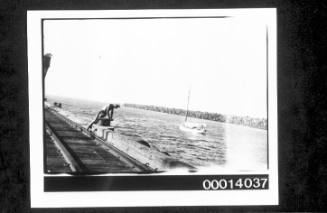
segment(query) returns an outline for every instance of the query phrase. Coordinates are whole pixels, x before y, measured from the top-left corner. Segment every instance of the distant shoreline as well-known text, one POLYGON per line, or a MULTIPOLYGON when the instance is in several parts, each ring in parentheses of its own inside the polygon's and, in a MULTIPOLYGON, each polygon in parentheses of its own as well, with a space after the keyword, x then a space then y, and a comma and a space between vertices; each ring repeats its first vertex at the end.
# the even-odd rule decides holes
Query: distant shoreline
MULTIPOLYGON (((223 114, 206 112, 205 112, 189 110, 188 112, 188 116, 191 117, 201 119, 221 122, 241 125, 244 126, 255 128, 267 130, 267 119, 259 118, 255 118, 247 116, 224 115, 223 114)), ((160 112, 170 114, 185 116, 186 112, 186 110, 178 108, 172 108, 159 106, 149 105, 143 105, 137 104, 125 103, 124 106, 125 107, 141 109, 152 111, 160 112)))
MULTIPOLYGON (((240 125, 249 127, 254 128, 267 130, 267 119, 261 118, 255 118, 248 116, 225 115, 223 114, 217 113, 205 112, 189 110, 188 115, 189 117, 220 122, 240 125)), ((185 109, 165 107, 161 106, 149 105, 134 104, 128 103, 124 103, 123 106, 125 107, 141 109, 146 110, 159 112, 164 113, 177 115, 181 116, 185 116, 186 112, 185 109)), ((53 95, 46 96, 51 99, 61 99, 73 101, 81 101, 95 104, 99 107, 104 105, 107 103, 96 101, 86 100, 74 98, 57 96, 53 95)))

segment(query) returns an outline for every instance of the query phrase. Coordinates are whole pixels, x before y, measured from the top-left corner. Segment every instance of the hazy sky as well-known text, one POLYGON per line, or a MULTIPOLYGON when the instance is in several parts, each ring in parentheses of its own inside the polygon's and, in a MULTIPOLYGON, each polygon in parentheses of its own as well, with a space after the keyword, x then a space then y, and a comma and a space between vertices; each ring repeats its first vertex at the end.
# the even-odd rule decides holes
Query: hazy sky
POLYGON ((188 90, 191 86, 190 109, 236 115, 245 115, 266 118, 266 48, 265 25, 260 23, 254 24, 232 18, 220 19, 193 19, 140 19, 118 20, 59 20, 45 21, 44 28, 44 53, 49 53, 53 55, 50 68, 45 81, 46 95, 54 95, 109 102, 147 104, 182 108, 186 107, 188 90))

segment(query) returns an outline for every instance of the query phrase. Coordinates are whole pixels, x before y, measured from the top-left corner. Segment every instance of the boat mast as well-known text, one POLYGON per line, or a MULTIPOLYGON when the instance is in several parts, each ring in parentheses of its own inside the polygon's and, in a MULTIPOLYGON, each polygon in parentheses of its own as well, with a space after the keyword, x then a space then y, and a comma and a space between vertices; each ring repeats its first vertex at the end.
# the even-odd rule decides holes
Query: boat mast
POLYGON ((187 108, 186 112, 185 121, 186 123, 187 121, 188 114, 189 102, 191 89, 189 89, 188 94, 187 108))

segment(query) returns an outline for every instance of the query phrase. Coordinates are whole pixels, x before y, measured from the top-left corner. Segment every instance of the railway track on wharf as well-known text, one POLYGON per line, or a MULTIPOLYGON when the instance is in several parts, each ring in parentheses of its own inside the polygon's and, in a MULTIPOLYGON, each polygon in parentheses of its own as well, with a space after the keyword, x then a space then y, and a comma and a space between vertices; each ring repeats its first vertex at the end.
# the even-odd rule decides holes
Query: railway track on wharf
POLYGON ((109 145, 100 139, 92 135, 84 128, 66 118, 48 107, 45 110, 45 152, 45 166, 46 164, 45 172, 51 174, 60 173, 83 174, 119 173, 149 173, 155 172, 145 165, 131 158, 120 151, 109 145))

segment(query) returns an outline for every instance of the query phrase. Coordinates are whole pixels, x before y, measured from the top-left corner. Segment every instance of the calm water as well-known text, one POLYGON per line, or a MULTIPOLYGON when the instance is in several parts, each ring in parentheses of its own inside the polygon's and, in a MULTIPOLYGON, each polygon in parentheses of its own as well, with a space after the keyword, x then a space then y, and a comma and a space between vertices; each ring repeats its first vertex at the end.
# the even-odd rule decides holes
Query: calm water
MULTIPOLYGON (((172 156, 196 166, 218 166, 229 169, 246 170, 263 169, 267 169, 267 131, 248 127, 205 120, 190 118, 189 121, 203 123, 207 125, 207 135, 200 135, 184 132, 179 129, 179 125, 184 121, 184 117, 180 116, 145 110, 122 107, 115 111, 113 124, 117 133, 127 136, 134 140, 143 139, 155 146, 162 151, 166 151, 172 156)), ((67 116, 76 122, 86 126, 93 120, 97 113, 105 104, 100 103, 75 100, 64 98, 47 98, 51 102, 57 101, 62 103, 62 109, 67 111, 67 116)))

